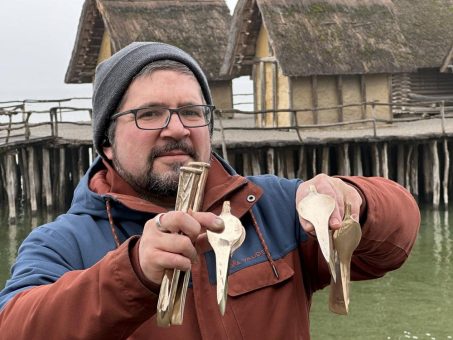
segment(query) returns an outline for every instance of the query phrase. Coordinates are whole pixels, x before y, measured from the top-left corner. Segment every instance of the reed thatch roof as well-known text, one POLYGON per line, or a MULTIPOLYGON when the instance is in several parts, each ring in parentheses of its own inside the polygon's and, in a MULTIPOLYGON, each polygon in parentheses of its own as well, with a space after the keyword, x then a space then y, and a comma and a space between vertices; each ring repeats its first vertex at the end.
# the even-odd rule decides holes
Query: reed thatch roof
POLYGON ((203 68, 209 80, 231 79, 231 76, 220 76, 220 69, 225 53, 231 18, 229 10, 224 0, 186 0, 182 1, 172 0, 86 0, 84 4, 72 57, 67 72, 65 81, 69 83, 92 82, 104 29, 108 32, 113 53, 119 50, 134 41, 156 41, 165 42, 180 47, 193 55, 203 68))
POLYGON ((440 68, 450 46, 453 29, 453 0, 258 0, 239 0, 233 18, 232 27, 222 72, 237 75, 251 75, 251 65, 254 61, 257 33, 262 22, 268 33, 270 46, 285 76, 301 76, 331 74, 349 74, 409 72, 421 68, 440 68))

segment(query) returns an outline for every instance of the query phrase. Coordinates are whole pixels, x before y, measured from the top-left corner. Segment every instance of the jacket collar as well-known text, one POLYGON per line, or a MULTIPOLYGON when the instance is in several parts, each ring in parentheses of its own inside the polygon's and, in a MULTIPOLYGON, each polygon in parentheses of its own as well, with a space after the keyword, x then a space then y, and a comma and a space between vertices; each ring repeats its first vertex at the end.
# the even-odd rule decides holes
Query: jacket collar
MULTIPOLYGON (((231 204, 231 213, 240 218, 252 207, 262 194, 262 190, 242 176, 235 174, 234 170, 218 156, 212 153, 211 158, 211 166, 206 184, 202 209, 204 211, 208 211, 218 214, 221 212, 223 201, 230 200, 231 204)), ((109 196, 131 209, 143 212, 155 214, 165 212, 168 210, 158 205, 140 198, 136 192, 130 186, 115 170, 107 161, 102 160, 103 167, 94 174, 89 183, 90 189, 98 194, 109 196)))

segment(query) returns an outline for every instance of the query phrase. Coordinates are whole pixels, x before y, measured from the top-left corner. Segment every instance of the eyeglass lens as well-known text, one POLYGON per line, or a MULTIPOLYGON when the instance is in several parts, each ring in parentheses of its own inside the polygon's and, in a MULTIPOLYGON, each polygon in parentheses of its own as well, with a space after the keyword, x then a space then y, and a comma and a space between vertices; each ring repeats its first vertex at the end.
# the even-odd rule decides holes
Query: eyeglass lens
POLYGON ((143 108, 136 111, 136 120, 138 128, 149 129, 157 129, 166 126, 171 117, 170 118, 172 112, 177 113, 183 125, 187 127, 200 127, 209 124, 210 116, 210 107, 203 105, 196 105, 194 106, 187 106, 173 110, 161 107, 153 107, 143 108))

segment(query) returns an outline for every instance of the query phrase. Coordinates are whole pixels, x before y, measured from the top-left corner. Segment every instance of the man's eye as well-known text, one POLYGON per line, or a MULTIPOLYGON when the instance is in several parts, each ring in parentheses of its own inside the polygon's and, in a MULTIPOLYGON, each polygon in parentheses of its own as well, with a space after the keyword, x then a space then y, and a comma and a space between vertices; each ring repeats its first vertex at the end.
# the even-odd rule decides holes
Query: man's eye
POLYGON ((137 114, 138 118, 141 119, 151 119, 158 118, 165 114, 164 110, 147 109, 145 110, 140 110, 137 114))
POLYGON ((179 114, 185 117, 201 117, 202 115, 202 111, 200 110, 192 109, 189 109, 185 110, 181 110, 179 114))

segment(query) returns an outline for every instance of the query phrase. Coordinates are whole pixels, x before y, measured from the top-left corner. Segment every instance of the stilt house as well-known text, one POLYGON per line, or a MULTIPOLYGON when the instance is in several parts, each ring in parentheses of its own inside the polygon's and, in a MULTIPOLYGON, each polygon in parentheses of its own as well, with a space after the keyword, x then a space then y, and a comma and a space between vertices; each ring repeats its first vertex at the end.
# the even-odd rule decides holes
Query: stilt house
POLYGON ((143 0, 139 1, 131 0, 85 0, 80 19, 75 43, 65 79, 65 83, 92 83, 96 66, 100 62, 122 48, 135 41, 158 41, 172 44, 181 48, 194 56, 206 73, 212 91, 214 102, 218 108, 232 108, 232 91, 231 76, 220 76, 220 70, 225 54, 231 18, 230 12, 224 0, 192 0, 178 1, 156 0, 143 0))
MULTIPOLYGON (((238 76, 250 75, 254 84, 254 99, 256 111, 281 111, 267 113, 257 116, 256 126, 285 126, 330 123, 373 118, 391 119, 398 115, 420 113, 406 105, 418 101, 428 95, 444 96, 453 94, 453 74, 440 72, 450 47, 453 28, 453 3, 449 0, 426 1, 421 0, 239 0, 234 13, 225 60, 222 69, 223 74, 238 76), (356 105, 375 101, 393 105, 356 105), (287 108, 295 110, 285 112, 287 108)), ((453 52, 449 52, 450 65, 453 52)))

